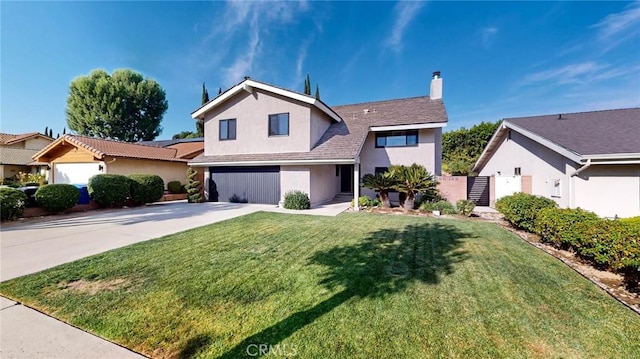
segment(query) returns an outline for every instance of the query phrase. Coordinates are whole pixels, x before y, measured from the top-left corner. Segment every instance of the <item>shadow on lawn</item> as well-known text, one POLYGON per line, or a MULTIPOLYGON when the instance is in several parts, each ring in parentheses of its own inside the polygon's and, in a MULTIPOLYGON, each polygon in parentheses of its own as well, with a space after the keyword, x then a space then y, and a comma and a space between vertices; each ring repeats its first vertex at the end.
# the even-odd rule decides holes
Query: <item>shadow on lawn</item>
MULTIPOLYGON (((368 237, 354 245, 339 247, 316 253, 310 258, 309 265, 320 265, 326 267, 326 277, 320 282, 330 290, 344 289, 307 310, 295 313, 275 324, 247 338, 219 358, 230 358, 249 357, 248 348, 255 349, 257 345, 264 344, 274 346, 294 333, 352 298, 380 297, 403 291, 412 283, 419 282, 437 285, 442 277, 452 273, 455 264, 467 259, 467 254, 459 249, 463 238, 471 238, 471 234, 459 231, 456 227, 440 223, 426 223, 419 225, 409 225, 400 230, 386 229, 374 232, 368 237)), ((251 357, 263 356, 253 350, 251 357)))

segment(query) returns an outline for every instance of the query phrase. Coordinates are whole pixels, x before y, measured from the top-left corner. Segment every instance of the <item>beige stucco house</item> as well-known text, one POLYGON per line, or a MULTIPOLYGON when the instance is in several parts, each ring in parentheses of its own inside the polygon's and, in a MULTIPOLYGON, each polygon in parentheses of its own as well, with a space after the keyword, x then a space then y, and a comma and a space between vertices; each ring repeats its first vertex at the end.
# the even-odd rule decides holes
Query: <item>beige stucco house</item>
POLYGON ((442 80, 439 73, 435 73, 431 85, 431 96, 427 96, 329 107, 319 99, 247 78, 192 113, 192 118, 205 121, 205 140, 204 153, 190 161, 191 166, 205 168, 205 195, 211 201, 234 201, 271 204, 279 204, 288 191, 301 190, 309 194, 312 205, 324 203, 341 194, 357 197, 361 194, 360 181, 362 175, 384 170, 392 164, 423 164, 431 173, 439 174, 441 165, 441 144, 442 128, 447 124, 447 115, 442 99, 442 80))
POLYGON ((46 164, 34 163, 32 157, 39 151, 51 143, 54 139, 42 134, 33 132, 35 133, 13 134, 0 133, 0 179, 9 178, 14 178, 19 172, 32 173, 41 173, 46 174, 46 164))
POLYGON ((493 176, 491 192, 496 194, 493 199, 521 190, 520 176, 530 176, 530 193, 551 198, 562 207, 587 209, 605 217, 628 217, 640 215, 640 108, 622 109, 505 119, 484 150, 473 170, 481 176, 493 176))
POLYGON ((190 146, 186 148, 167 148, 74 135, 64 135, 40 151, 34 156, 34 160, 44 163, 48 163, 51 169, 49 183, 86 184, 93 175, 104 173, 126 175, 137 173, 155 174, 161 176, 166 185, 169 181, 179 181, 184 184, 186 180, 187 163, 193 152, 198 151, 190 146))

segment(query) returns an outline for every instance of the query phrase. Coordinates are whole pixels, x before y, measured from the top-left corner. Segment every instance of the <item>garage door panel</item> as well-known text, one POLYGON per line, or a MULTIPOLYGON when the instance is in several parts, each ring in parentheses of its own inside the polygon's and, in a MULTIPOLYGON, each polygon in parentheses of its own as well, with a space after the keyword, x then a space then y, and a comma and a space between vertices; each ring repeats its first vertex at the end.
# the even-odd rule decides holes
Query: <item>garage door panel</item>
POLYGON ((89 179, 94 175, 102 173, 99 169, 99 166, 103 164, 99 162, 89 162, 85 163, 54 163, 54 176, 53 183, 80 184, 87 184, 89 179))
POLYGON ((210 168, 211 178, 215 184, 219 201, 228 202, 277 204, 280 199, 280 170, 279 166, 269 166, 267 167, 214 167, 210 168))

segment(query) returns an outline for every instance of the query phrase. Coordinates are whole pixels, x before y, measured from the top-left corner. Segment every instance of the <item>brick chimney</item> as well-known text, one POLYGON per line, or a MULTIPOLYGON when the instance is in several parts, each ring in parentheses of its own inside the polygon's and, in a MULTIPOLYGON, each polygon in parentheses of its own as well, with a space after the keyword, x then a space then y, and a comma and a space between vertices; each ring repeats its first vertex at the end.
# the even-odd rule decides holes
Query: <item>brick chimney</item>
POLYGON ((430 98, 433 100, 438 99, 442 99, 442 79, 440 75, 440 71, 437 71, 433 72, 433 77, 431 81, 430 90, 430 98))

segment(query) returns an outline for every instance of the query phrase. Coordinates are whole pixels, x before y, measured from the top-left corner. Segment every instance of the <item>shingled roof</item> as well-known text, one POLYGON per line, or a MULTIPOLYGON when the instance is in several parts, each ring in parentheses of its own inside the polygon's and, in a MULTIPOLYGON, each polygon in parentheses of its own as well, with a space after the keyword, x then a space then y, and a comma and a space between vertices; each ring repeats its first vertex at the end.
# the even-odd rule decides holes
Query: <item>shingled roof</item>
POLYGON ((579 155, 589 155, 635 153, 640 153, 640 108, 621 109, 597 111, 514 118, 508 118, 504 120, 530 132, 534 133, 579 155))
POLYGON ((20 149, 4 147, 0 147, 0 164, 5 165, 20 165, 25 166, 32 163, 32 158, 39 150, 27 149, 20 149))
POLYGON ((188 161, 177 157, 177 149, 142 145, 134 143, 123 142, 75 135, 64 135, 36 154, 33 159, 41 157, 61 143, 67 142, 73 145, 91 152, 98 158, 113 157, 143 159, 184 162, 188 161))
POLYGON ((199 156, 192 160, 192 164, 204 163, 255 162, 304 161, 353 161, 358 156, 371 127, 446 123, 448 119, 442 100, 432 100, 427 96, 336 106, 330 108, 341 117, 342 121, 333 123, 309 152, 272 153, 264 154, 237 154, 229 155, 199 156))

